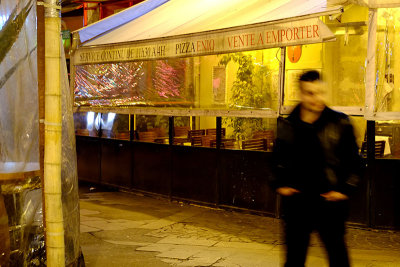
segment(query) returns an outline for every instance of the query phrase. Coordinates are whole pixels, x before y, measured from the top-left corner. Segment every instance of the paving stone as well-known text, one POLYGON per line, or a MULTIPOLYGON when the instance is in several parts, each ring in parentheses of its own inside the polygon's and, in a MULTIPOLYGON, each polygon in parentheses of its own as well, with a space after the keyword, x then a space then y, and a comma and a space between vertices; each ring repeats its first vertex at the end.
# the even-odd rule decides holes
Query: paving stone
POLYGON ((113 244, 119 245, 132 246, 146 246, 150 244, 151 243, 144 243, 128 241, 122 241, 108 240, 104 240, 103 238, 103 241, 113 244))
POLYGON ((200 249, 202 248, 197 248, 197 249, 192 246, 190 248, 189 245, 186 249, 178 248, 173 248, 170 250, 162 252, 159 254, 157 254, 157 257, 166 258, 178 259, 185 260, 192 256, 202 250, 200 249))
POLYGON ((100 212, 95 210, 80 209, 80 215, 93 215, 100 214, 100 212))
POLYGON ((92 232, 101 231, 101 229, 93 227, 92 227, 85 225, 81 224, 80 227, 80 233, 85 233, 92 232))
POLYGON ((212 246, 216 244, 218 242, 216 241, 204 239, 200 239, 195 237, 191 238, 180 238, 176 236, 171 235, 158 241, 157 243, 174 244, 188 245, 207 246, 212 246))
POLYGON ((164 252, 172 249, 175 246, 167 246, 166 244, 162 244, 156 243, 157 244, 152 244, 137 248, 136 249, 137 251, 141 251, 158 252, 164 252))
POLYGON ((129 228, 124 224, 114 223, 110 223, 105 220, 103 221, 95 221, 85 222, 81 222, 81 225, 85 225, 90 227, 94 227, 103 230, 124 230, 129 228))
POLYGON ((98 221, 103 221, 106 219, 98 217, 86 216, 81 215, 80 217, 80 221, 83 222, 98 221))
POLYGON ((197 255, 190 258, 186 261, 182 261, 181 263, 177 264, 177 266, 210 266, 215 263, 222 258, 220 257, 206 257, 208 256, 202 257, 197 257, 197 255))
POLYGON ((214 245, 216 247, 233 248, 246 249, 263 250, 267 251, 271 250, 276 246, 274 245, 266 244, 252 243, 234 242, 219 242, 214 245))

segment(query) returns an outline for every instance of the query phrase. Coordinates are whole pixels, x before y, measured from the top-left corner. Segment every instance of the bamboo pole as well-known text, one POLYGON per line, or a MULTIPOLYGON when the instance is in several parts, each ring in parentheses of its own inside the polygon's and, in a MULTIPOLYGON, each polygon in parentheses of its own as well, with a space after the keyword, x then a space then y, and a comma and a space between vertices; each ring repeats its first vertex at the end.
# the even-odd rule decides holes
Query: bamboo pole
MULTIPOLYGON (((38 102, 39 110, 39 156, 40 170, 41 184, 41 188, 44 188, 44 131, 45 109, 44 111, 45 85, 45 42, 44 5, 37 5, 37 61, 38 83, 38 96, 39 104, 38 102)), ((42 189, 42 210, 45 211, 44 196, 44 192, 42 189)), ((45 228, 45 215, 43 212, 43 224, 45 228)))
POLYGON ((45 200, 46 244, 47 266, 65 266, 64 228, 61 195, 61 147, 62 122, 61 99, 60 76, 60 42, 61 25, 60 12, 60 6, 57 6, 57 0, 45 0, 45 38, 46 42, 45 55, 45 137, 44 160, 44 189, 45 200))

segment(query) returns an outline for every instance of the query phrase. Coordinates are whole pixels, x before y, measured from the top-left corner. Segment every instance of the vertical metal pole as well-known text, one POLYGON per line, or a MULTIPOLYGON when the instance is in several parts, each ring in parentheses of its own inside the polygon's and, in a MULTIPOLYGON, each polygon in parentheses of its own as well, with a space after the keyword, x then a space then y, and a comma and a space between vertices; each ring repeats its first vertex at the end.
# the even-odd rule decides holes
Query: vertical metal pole
POLYGON ((136 130, 135 129, 135 115, 131 114, 129 114, 130 126, 130 135, 129 139, 130 141, 129 146, 131 154, 131 162, 130 160, 131 167, 130 184, 130 188, 134 188, 135 177, 134 174, 135 158, 134 160, 135 154, 135 145, 133 142, 135 139, 136 130))
POLYGON ((221 182, 220 173, 221 173, 219 169, 221 165, 220 162, 221 158, 221 150, 220 152, 221 145, 222 125, 222 118, 220 117, 216 117, 216 178, 215 191, 216 195, 215 198, 216 205, 219 206, 220 202, 220 180, 221 182))
POLYGON ((170 164, 169 183, 169 195, 170 201, 172 201, 173 193, 173 185, 174 169, 173 171, 174 161, 173 149, 174 139, 174 118, 175 117, 171 116, 169 118, 169 146, 170 164))
POLYGON ((279 88, 280 88, 279 92, 280 92, 278 100, 279 101, 278 106, 278 117, 281 113, 282 115, 282 109, 284 106, 284 94, 285 78, 285 74, 286 54, 286 47, 281 47, 281 59, 279 65, 279 75, 280 79, 279 88))
POLYGON ((372 189, 373 181, 371 180, 375 178, 374 172, 375 174, 375 163, 374 165, 375 157, 375 121, 367 121, 367 165, 366 169, 367 187, 367 197, 366 195, 367 203, 367 224, 370 228, 373 223, 375 211, 373 209, 372 203, 371 199, 373 194, 372 189))
POLYGON ((222 127, 222 118, 220 117, 216 117, 216 148, 219 149, 220 149, 221 145, 221 141, 222 127))
POLYGON ((130 126, 130 141, 133 141, 135 138, 135 126, 134 128, 135 120, 135 116, 133 114, 129 114, 130 126))
POLYGON ((174 118, 175 117, 171 116, 169 118, 169 144, 172 145, 174 144, 174 118))

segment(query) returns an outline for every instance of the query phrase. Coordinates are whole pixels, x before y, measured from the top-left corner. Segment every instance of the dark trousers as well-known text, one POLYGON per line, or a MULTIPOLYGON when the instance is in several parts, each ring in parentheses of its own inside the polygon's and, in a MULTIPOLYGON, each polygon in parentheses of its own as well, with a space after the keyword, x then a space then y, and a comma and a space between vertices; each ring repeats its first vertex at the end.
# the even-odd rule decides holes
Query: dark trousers
POLYGON ((285 222, 286 250, 286 260, 285 267, 304 267, 311 232, 315 230, 319 233, 321 239, 325 246, 329 259, 330 267, 349 267, 349 262, 347 250, 344 238, 345 232, 345 222, 347 215, 347 201, 333 202, 326 201, 320 197, 310 197, 302 194, 289 197, 283 197, 282 201, 284 224, 285 222))

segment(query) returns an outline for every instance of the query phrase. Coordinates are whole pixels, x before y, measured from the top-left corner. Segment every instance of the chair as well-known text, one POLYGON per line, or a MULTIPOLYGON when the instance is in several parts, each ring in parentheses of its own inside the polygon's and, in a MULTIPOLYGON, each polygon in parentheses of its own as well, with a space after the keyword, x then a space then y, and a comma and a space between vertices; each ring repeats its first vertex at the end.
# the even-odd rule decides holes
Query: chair
POLYGON ((139 137, 139 141, 144 142, 154 142, 156 138, 157 137, 155 132, 151 131, 146 131, 148 132, 140 132, 138 133, 139 137))
POLYGON ((201 136, 202 140, 202 146, 205 147, 210 147, 211 145, 211 141, 215 141, 216 140, 216 136, 212 135, 204 135, 206 136, 201 136))
POLYGON ((148 131, 155 132, 157 137, 164 137, 168 136, 167 133, 166 129, 164 128, 152 128, 148 129, 148 131))
POLYGON ((190 132, 190 126, 178 126, 174 127, 174 136, 179 137, 185 136, 186 138, 188 135, 189 130, 190 132))
POLYGON ((188 138, 191 139, 195 136, 200 136, 205 135, 205 131, 204 129, 201 129, 197 130, 189 130, 188 133, 188 138))
POLYGON ((244 150, 263 151, 267 151, 268 147, 267 146, 267 139, 266 139, 260 138, 262 139, 254 139, 244 140, 242 143, 242 149, 244 150))
MULTIPOLYGON (((215 136, 217 132, 217 129, 215 128, 211 129, 206 129, 206 135, 213 135, 215 136)), ((226 128, 221 128, 221 136, 224 137, 225 137, 226 133, 226 128)))
POLYGON ((87 129, 77 129, 76 131, 76 135, 85 136, 89 136, 89 130, 87 129))
MULTIPOLYGON (((219 148, 224 149, 234 149, 235 147, 235 141, 237 140, 233 139, 222 139, 221 142, 221 147, 219 148)), ((216 148, 216 140, 211 140, 210 142, 210 146, 213 148, 216 148)))
POLYGON ((128 132, 124 131, 126 132, 118 132, 115 136, 116 139, 129 140, 130 138, 130 134, 128 130, 128 132))
POLYGON ((191 141, 191 145, 194 146, 202 146, 202 136, 194 136, 190 139, 191 141))
POLYGON ((263 131, 258 131, 254 132, 253 137, 253 139, 267 139, 267 149, 268 151, 272 151, 273 150, 274 142, 275 142, 274 131, 272 130, 261 130, 263 131))
MULTIPOLYGON (((385 145, 385 141, 375 141, 375 157, 383 157, 384 155, 385 145)), ((361 150, 361 154, 363 157, 367 157, 367 142, 365 141, 362 142, 361 150)))

